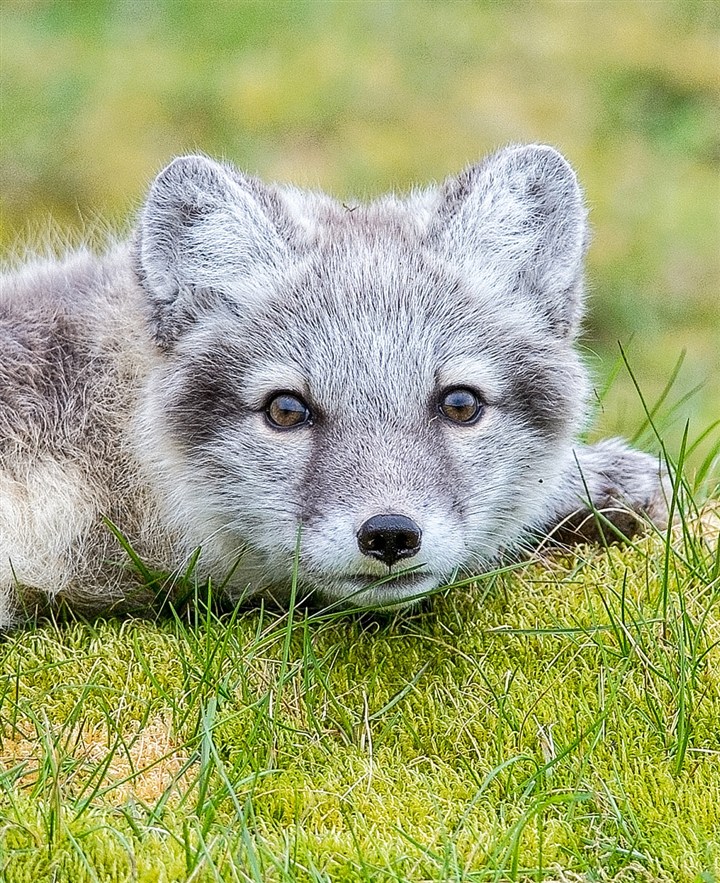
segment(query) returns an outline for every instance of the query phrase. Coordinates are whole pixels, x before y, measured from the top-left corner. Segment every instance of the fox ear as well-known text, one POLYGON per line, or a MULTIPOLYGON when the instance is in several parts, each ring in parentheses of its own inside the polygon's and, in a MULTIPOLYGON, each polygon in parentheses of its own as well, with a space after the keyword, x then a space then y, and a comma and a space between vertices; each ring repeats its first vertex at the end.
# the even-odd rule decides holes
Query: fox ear
POLYGON ((269 189, 259 181, 202 156, 184 156, 176 159, 161 172, 152 184, 141 215, 136 247, 136 268, 140 279, 150 298, 155 329, 159 342, 169 344, 197 313, 201 304, 210 294, 232 300, 243 290, 242 280, 259 279, 279 266, 288 248, 271 216, 273 204, 269 189))
POLYGON ((575 174, 565 159, 551 147, 531 145, 504 149, 445 183, 430 231, 431 238, 440 239, 454 263, 461 262, 493 294, 538 317, 554 334, 571 338, 577 332, 582 313, 583 260, 587 237, 586 213, 575 174))

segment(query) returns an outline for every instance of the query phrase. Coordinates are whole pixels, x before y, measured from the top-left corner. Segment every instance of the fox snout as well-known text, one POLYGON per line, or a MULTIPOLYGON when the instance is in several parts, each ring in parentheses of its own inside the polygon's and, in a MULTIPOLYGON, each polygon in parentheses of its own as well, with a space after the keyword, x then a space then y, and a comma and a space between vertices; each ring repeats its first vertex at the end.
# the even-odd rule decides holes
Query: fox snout
POLYGON ((397 514, 383 514, 372 516, 362 524, 357 533, 358 546, 362 554, 381 561, 390 567, 399 560, 412 557, 420 551, 422 534, 420 527, 410 518, 397 514))

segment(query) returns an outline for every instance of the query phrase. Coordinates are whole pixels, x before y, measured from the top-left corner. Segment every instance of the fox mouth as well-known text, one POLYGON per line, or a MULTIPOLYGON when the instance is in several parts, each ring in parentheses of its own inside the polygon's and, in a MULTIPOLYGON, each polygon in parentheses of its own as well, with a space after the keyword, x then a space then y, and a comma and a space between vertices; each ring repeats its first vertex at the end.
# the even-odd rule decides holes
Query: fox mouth
POLYGON ((415 570, 382 575, 374 574, 348 574, 340 576, 338 580, 343 588, 344 601, 351 603, 355 602, 361 605, 368 603, 367 596, 369 592, 372 596, 373 603, 381 603, 385 600, 390 601, 412 601, 415 596, 419 598, 436 587, 440 580, 436 575, 428 571, 415 570))
POLYGON ((385 584, 392 585, 411 585, 417 583, 424 582, 434 575, 426 571, 420 571, 391 573, 383 575, 379 575, 375 573, 369 574, 348 574, 341 577, 342 580, 347 583, 356 583, 363 586, 381 586, 385 584))

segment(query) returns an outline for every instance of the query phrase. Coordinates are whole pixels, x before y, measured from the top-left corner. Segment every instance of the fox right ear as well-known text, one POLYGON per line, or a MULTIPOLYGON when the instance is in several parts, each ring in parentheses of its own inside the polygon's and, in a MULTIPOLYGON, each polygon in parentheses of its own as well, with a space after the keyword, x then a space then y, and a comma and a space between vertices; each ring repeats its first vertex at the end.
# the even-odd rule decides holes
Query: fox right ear
POLYGON ((429 232, 430 240, 439 243, 451 260, 466 267, 492 296, 533 315, 553 333, 563 337, 571 337, 576 333, 581 315, 583 262, 587 236, 586 214, 575 174, 565 159, 553 148, 541 144, 506 148, 448 181, 440 191, 429 232))
POLYGON ((169 344, 197 315, 210 294, 231 300, 252 295, 242 280, 261 280, 263 274, 273 273, 288 251, 272 214, 275 207, 267 187, 259 181, 203 156, 184 156, 176 159, 159 174, 151 186, 141 217, 136 247, 136 267, 138 275, 150 298, 156 335, 160 344, 169 344))

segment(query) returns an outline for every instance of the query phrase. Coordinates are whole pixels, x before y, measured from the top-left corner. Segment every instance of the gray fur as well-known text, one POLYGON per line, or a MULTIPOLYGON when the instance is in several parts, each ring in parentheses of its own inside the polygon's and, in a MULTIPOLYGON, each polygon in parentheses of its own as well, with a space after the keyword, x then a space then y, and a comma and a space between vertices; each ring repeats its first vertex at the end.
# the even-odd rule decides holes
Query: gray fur
POLYGON ((443 184, 401 198, 387 197, 350 211, 324 195, 269 185, 201 156, 178 158, 153 182, 132 243, 116 246, 100 257, 82 251, 57 262, 35 263, 3 276, 0 292, 0 624, 9 625, 28 598, 57 596, 95 608, 144 602, 120 545, 104 522, 109 517, 151 567, 175 570, 201 546, 200 573, 221 580, 233 571, 227 588, 233 598, 268 595, 286 599, 300 529, 299 588, 325 602, 364 604, 397 602, 441 584, 457 572, 474 573, 547 534, 564 541, 598 537, 589 503, 630 536, 644 514, 662 525, 666 516, 662 473, 656 460, 615 440, 587 448, 574 443, 585 412, 588 376, 573 346, 582 314, 582 261, 587 237, 584 207, 574 173, 558 153, 547 147, 509 147, 443 184), (366 518, 393 512, 412 518, 422 531, 421 551, 391 568, 415 573, 374 587, 389 572, 385 563, 360 553, 356 533, 366 518), (449 424, 437 409, 439 391, 456 386, 480 391, 486 408, 474 425, 449 424), (282 432, 268 424, 264 411, 270 396, 281 389, 302 396, 312 411, 313 423, 282 432))

